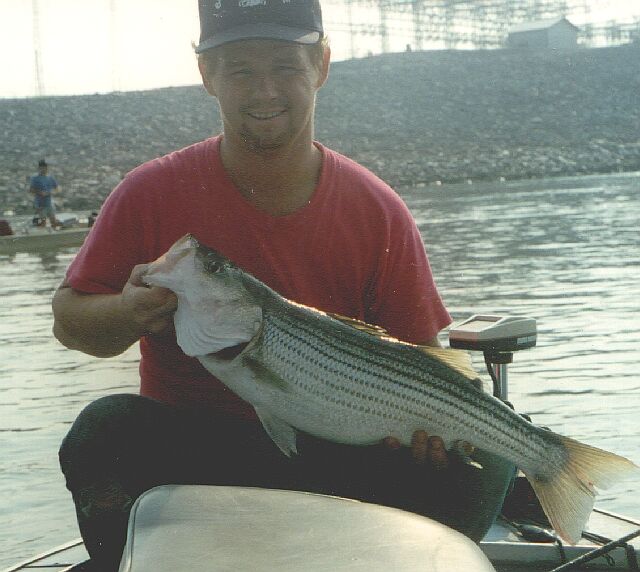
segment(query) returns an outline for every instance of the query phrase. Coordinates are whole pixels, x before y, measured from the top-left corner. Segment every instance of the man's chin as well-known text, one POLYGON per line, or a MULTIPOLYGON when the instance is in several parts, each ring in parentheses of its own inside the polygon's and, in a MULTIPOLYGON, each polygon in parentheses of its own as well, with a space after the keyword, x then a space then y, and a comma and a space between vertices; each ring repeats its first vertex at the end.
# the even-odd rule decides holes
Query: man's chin
POLYGON ((254 141, 249 144, 249 150, 255 153, 259 154, 263 154, 274 153, 284 148, 285 146, 283 143, 258 141, 259 142, 254 141))
POLYGON ((275 136, 260 136, 253 133, 248 133, 244 132, 242 136, 247 147, 251 152, 263 154, 266 153, 272 153, 282 149, 287 146, 288 139, 285 135, 275 136))

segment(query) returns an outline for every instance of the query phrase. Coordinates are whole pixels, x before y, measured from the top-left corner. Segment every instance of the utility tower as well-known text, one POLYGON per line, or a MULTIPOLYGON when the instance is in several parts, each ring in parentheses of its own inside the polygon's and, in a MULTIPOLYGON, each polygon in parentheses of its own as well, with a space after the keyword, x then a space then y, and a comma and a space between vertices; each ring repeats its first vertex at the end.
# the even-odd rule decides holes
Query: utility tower
MULTIPOLYGON (((354 36, 366 36, 378 39, 381 52, 388 52, 392 44, 405 46, 412 41, 414 49, 458 49, 463 48, 482 49, 503 47, 509 28, 525 22, 568 17, 580 28, 580 41, 584 46, 596 43, 611 45, 629 42, 640 36, 640 21, 625 23, 612 21, 597 23, 592 21, 591 12, 601 0, 336 0, 347 7, 346 20, 338 23, 336 29, 349 32, 351 39, 351 55, 355 53, 354 36), (352 9, 372 7, 378 15, 353 23, 352 9)), ((608 4, 611 0, 601 1, 608 4)))
POLYGON ((109 0, 110 20, 110 33, 111 55, 111 85, 113 91, 120 91, 119 73, 118 71, 119 65, 118 33, 117 0, 109 0))
POLYGON ((380 24, 381 50, 384 54, 389 51, 389 41, 388 18, 392 5, 390 0, 378 0, 380 24))
POLYGON ((43 77, 42 54, 41 43, 39 5, 39 0, 32 0, 32 26, 33 36, 34 58, 35 83, 36 93, 37 96, 41 96, 45 95, 43 77))

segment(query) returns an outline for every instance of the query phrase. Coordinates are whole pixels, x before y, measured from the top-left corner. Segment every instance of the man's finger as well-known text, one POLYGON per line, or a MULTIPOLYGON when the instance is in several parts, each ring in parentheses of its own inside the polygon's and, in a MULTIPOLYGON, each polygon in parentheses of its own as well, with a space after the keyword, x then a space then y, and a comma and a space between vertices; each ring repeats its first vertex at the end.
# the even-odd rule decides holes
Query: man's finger
POLYGON ((400 442, 397 438, 388 436, 390 437, 387 437, 382 440, 382 444, 386 447, 392 450, 396 450, 400 448, 401 446, 400 442))
POLYGON ((177 296, 170 290, 152 286, 151 291, 155 297, 156 304, 155 313, 158 315, 172 314, 177 308, 177 296))
POLYGON ((457 447, 460 451, 460 452, 467 456, 471 456, 474 452, 475 450, 474 446, 469 443, 470 442, 460 440, 456 442, 456 449, 457 447))
POLYGON ((415 462, 419 464, 424 464, 428 458, 429 442, 429 436, 423 429, 413 432, 411 446, 412 456, 415 462))
POLYGON ((150 264, 141 264, 135 266, 132 270, 129 278, 129 282, 133 285, 141 287, 148 287, 148 285, 144 282, 143 278, 147 271, 150 264))
POLYGON ((170 290, 165 288, 153 286, 154 287, 142 287, 133 285, 130 289, 135 305, 139 311, 147 313, 151 316, 159 316, 171 313, 177 308, 177 296, 170 290))
POLYGON ((449 464, 448 455, 441 438, 437 436, 433 436, 429 438, 428 451, 428 457, 431 463, 436 469, 441 470, 448 468, 449 464))

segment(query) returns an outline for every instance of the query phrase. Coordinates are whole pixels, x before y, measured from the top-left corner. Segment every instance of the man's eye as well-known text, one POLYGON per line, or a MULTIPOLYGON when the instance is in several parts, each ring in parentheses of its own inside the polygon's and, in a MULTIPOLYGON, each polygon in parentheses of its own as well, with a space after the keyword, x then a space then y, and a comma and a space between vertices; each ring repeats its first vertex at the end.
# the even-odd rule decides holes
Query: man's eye
POLYGON ((299 71, 299 70, 300 69, 295 66, 291 65, 280 65, 279 67, 278 65, 278 70, 285 73, 295 73, 299 71))

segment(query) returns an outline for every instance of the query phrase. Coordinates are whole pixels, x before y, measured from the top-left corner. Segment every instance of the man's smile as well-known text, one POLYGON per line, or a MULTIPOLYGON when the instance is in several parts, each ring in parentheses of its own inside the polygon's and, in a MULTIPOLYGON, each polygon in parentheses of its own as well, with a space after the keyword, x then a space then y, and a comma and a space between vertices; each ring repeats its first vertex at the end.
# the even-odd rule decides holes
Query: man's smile
POLYGON ((259 120, 267 120, 275 118, 285 113, 284 109, 279 111, 263 112, 248 112, 248 115, 253 118, 259 120))

